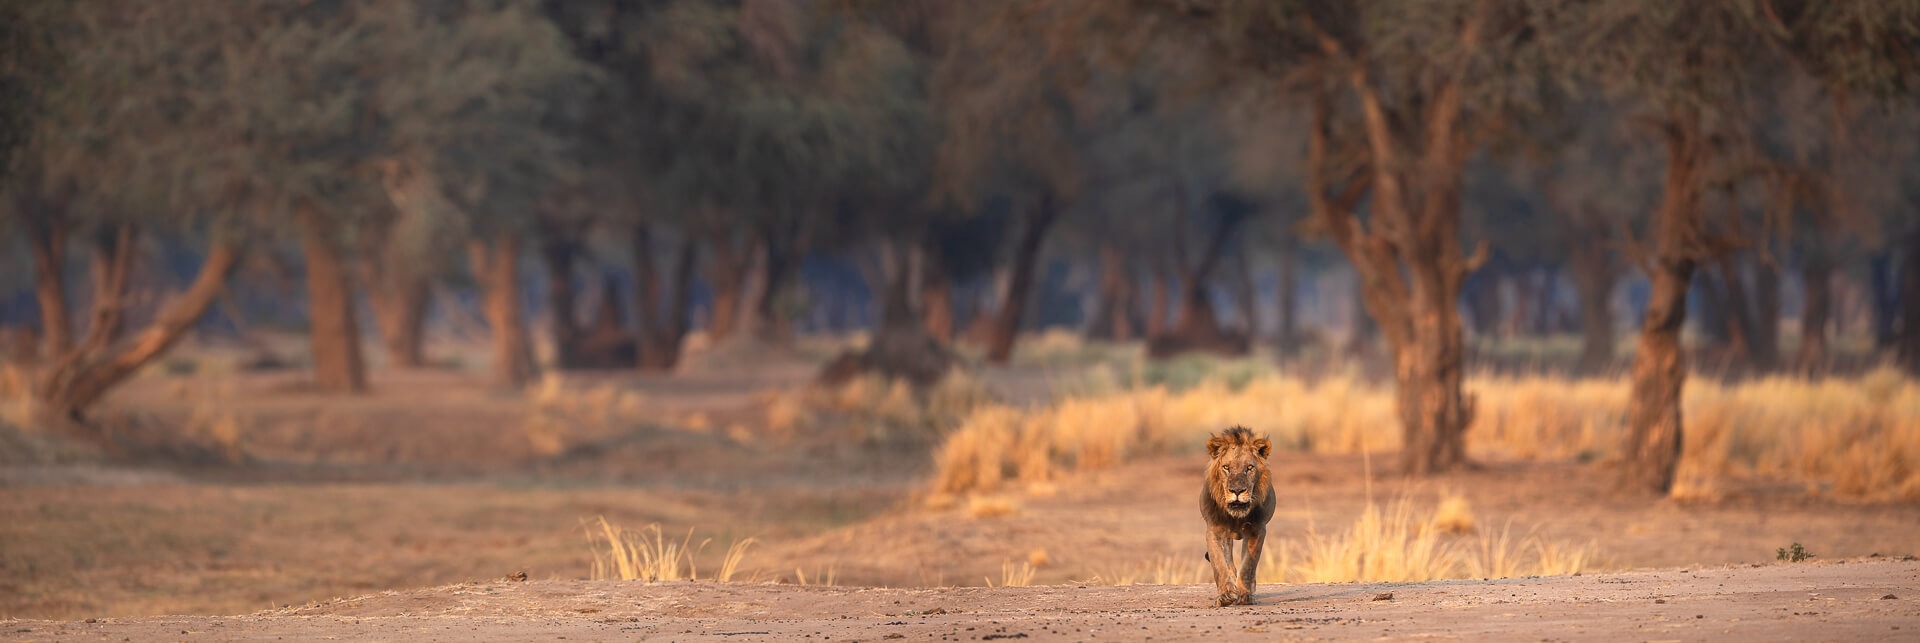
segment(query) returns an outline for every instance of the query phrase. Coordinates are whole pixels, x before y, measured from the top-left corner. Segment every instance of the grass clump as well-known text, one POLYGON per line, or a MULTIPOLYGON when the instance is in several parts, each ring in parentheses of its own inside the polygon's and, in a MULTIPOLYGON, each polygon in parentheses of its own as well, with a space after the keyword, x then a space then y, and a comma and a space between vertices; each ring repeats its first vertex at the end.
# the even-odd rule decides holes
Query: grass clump
POLYGON ((1386 582, 1579 574, 1589 568, 1597 558, 1596 546, 1548 542, 1536 536, 1514 537, 1510 527, 1472 537, 1461 532, 1444 530, 1441 510, 1418 511, 1406 497, 1384 508, 1371 502, 1348 528, 1328 534, 1310 528, 1304 540, 1269 543, 1260 570, 1262 582, 1386 582))
MULTIPOLYGON (((694 545, 692 529, 678 542, 665 538, 662 528, 657 523, 638 530, 627 530, 613 525, 602 516, 589 523, 583 521, 593 553, 590 579, 598 580, 679 581, 699 580, 693 557, 712 540, 704 539, 694 545)), ((757 540, 748 538, 731 543, 717 572, 710 580, 730 583, 739 572, 747 550, 757 540)))

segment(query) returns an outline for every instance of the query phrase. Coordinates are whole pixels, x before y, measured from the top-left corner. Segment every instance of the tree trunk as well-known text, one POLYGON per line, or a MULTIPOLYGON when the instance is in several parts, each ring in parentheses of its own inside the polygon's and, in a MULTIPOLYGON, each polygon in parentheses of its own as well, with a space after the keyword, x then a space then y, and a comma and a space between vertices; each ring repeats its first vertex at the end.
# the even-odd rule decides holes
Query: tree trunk
POLYGON ((166 305, 149 325, 128 341, 112 346, 101 346, 98 350, 77 352, 48 374, 37 395, 41 411, 61 420, 80 421, 83 412, 95 403, 106 393, 177 342, 207 310, 223 289, 227 279, 238 265, 240 252, 237 244, 217 244, 210 249, 194 281, 185 292, 166 305))
POLYGON ((1103 240, 1100 249, 1102 275, 1097 313, 1089 326, 1089 335, 1094 338, 1123 342, 1133 338, 1132 318, 1134 306, 1134 284, 1119 246, 1110 240, 1103 240))
POLYGON ((1920 226, 1907 233, 1905 255, 1903 259, 1899 288, 1901 309, 1898 336, 1898 358, 1910 374, 1920 376, 1920 226))
POLYGON ((787 215, 784 222, 788 227, 783 230, 770 223, 760 235, 765 257, 762 287, 754 307, 755 321, 752 328, 756 338, 770 345, 785 346, 791 343, 791 321, 784 309, 799 274, 800 263, 804 250, 799 238, 801 222, 798 216, 787 215))
POLYGON ((1634 355, 1633 377, 1627 415, 1629 428, 1619 482, 1621 489, 1665 495, 1671 491, 1684 442, 1681 398, 1687 373, 1681 335, 1686 316, 1687 290, 1696 266, 1694 243, 1703 230, 1699 168, 1707 145, 1692 117, 1672 118, 1666 131, 1667 163, 1662 201, 1655 220, 1656 248, 1650 263, 1651 292, 1634 355))
POLYGON ((309 305, 310 343, 314 368, 314 385, 319 391, 339 393, 361 393, 367 389, 366 369, 360 347, 350 279, 332 228, 309 208, 303 208, 295 215, 301 230, 301 244, 306 262, 307 288, 309 305))
POLYGON ((1292 358, 1298 354, 1302 343, 1298 325, 1298 244, 1290 235, 1282 241, 1279 260, 1278 326, 1277 351, 1282 358, 1292 358))
POLYGON ((1156 262, 1156 269, 1148 274, 1150 293, 1145 321, 1145 333, 1149 338, 1165 334, 1166 318, 1170 294, 1170 279, 1163 260, 1156 262))
POLYGON ((632 242, 638 286, 636 313, 639 331, 638 346, 640 371, 669 372, 676 367, 684 337, 688 329, 687 310, 690 304, 693 275, 698 256, 698 243, 690 234, 682 237, 671 272, 672 287, 663 317, 659 302, 659 280, 652 253, 650 231, 643 225, 636 228, 632 242))
POLYGON ((124 328, 124 321, 133 264, 136 254, 136 227, 128 222, 99 231, 94 235, 92 265, 94 284, 93 314, 83 346, 105 347, 120 339, 124 328))
POLYGON ((1779 368, 1780 356, 1780 322, 1782 307, 1780 292, 1781 282, 1778 265, 1770 258, 1754 262, 1754 307, 1751 314, 1751 343, 1754 367, 1762 372, 1770 372, 1779 368))
POLYGON ((717 344, 731 336, 739 325, 742 301, 745 293, 746 274, 751 252, 752 243, 744 250, 738 247, 730 231, 720 230, 711 240, 712 254, 707 277, 711 292, 711 314, 707 330, 709 345, 717 344))
POLYGON ((65 254, 67 231, 64 222, 57 217, 28 215, 23 217, 26 221, 36 274, 36 297, 41 317, 42 359, 56 360, 73 349, 73 328, 65 286, 65 254))
MULTIPOLYGON (((1396 398, 1403 431, 1402 473, 1425 476, 1467 465, 1463 438, 1474 417, 1474 399, 1464 392, 1464 333, 1458 309, 1462 281, 1486 258, 1483 244, 1470 259, 1460 249, 1460 211, 1467 146, 1458 126, 1463 100, 1457 78, 1435 85, 1430 103, 1422 113, 1417 143, 1404 139, 1361 65, 1349 72, 1349 83, 1359 98, 1370 156, 1368 179, 1350 178, 1337 197, 1328 195, 1325 172, 1331 99, 1324 95, 1316 102, 1310 141, 1310 203, 1359 274, 1365 305, 1389 343, 1395 364, 1396 398), (1362 223, 1352 210, 1368 185, 1373 192, 1371 220, 1362 223), (1418 150, 1418 158, 1400 159, 1409 150, 1418 150)), ((1487 6, 1484 2, 1460 31, 1462 44, 1476 47, 1487 6)), ((1339 46, 1327 38, 1322 47, 1339 46)))
POLYGON ((1578 295, 1583 342, 1577 369, 1583 373, 1600 373, 1613 361, 1615 336, 1614 322, 1609 304, 1616 280, 1615 267, 1608 250, 1596 243, 1576 241, 1570 249, 1569 260, 1574 285, 1578 295))
POLYGON ((519 388, 531 382, 538 375, 538 366, 534 359, 530 337, 525 323, 518 277, 519 237, 511 232, 495 235, 491 244, 483 240, 470 241, 469 253, 478 281, 482 284, 485 313, 491 328, 495 381, 504 387, 519 388))
POLYGON ((1725 330, 1727 359, 1728 363, 1744 368, 1758 368, 1762 366, 1754 343, 1757 333, 1754 312, 1749 299, 1747 285, 1732 255, 1723 255, 1715 266, 1719 281, 1721 299, 1717 303, 1715 314, 1720 315, 1725 330))
POLYGON ((573 271, 578 245, 565 231, 551 228, 545 232, 540 254, 545 270, 547 285, 547 305, 552 323, 555 364, 560 369, 581 368, 584 356, 580 354, 584 334, 576 316, 577 302, 573 271))
MULTIPOLYGON (((1896 339, 1896 320, 1901 307, 1894 272, 1894 260, 1891 252, 1883 251, 1869 258, 1869 300, 1872 311, 1872 329, 1875 348, 1883 349, 1894 347, 1896 339)), ((1912 265, 1912 259, 1906 263, 1912 265)))
POLYGON ((1235 255, 1234 283, 1237 306, 1240 310, 1245 333, 1249 338, 1257 336, 1260 326, 1258 307, 1258 294, 1251 264, 1244 250, 1235 255))
POLYGON ((1804 298, 1801 322, 1801 341, 1795 360, 1796 368, 1804 374, 1817 375, 1825 371, 1827 363, 1827 333, 1830 325, 1833 294, 1832 285, 1834 262, 1818 233, 1809 245, 1801 264, 1804 298))
POLYGON ((944 377, 954 362, 954 356, 927 332, 922 314, 914 309, 915 288, 925 280, 921 274, 923 253, 920 248, 911 247, 900 249, 888 242, 885 249, 884 285, 880 323, 867 347, 862 352, 845 354, 829 363, 819 375, 819 381, 828 385, 842 384, 865 372, 877 373, 889 379, 901 378, 920 388, 932 385, 944 377))
POLYGON ((1027 220, 1027 224, 1016 247, 1014 264, 1006 294, 990 331, 986 358, 989 363, 1004 365, 1010 360, 1017 335, 1039 267, 1039 256, 1045 237, 1058 215, 1054 194, 1050 190, 1042 195, 1035 211, 1027 220))
POLYGON ((390 366, 401 368, 417 368, 425 366, 424 349, 424 335, 429 302, 432 295, 431 283, 428 279, 398 268, 391 261, 381 262, 386 268, 368 276, 369 298, 382 339, 382 344, 390 366))
POLYGON ((930 262, 923 270, 924 274, 921 291, 924 325, 929 336, 942 345, 950 345, 953 340, 955 323, 951 282, 946 273, 936 262, 930 262))

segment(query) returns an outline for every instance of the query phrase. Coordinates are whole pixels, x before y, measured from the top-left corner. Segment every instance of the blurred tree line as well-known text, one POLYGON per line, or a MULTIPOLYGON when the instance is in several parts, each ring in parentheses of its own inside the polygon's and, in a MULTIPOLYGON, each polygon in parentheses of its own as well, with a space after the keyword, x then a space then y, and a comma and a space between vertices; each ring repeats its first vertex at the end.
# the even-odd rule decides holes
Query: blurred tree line
POLYGON ((1680 395, 1691 357, 1754 372, 1828 370, 1841 286, 1864 296, 1874 343, 1920 373, 1920 111, 1920 3, 1909 0, 1051 0, 210 0, 181 3, 0 1, 0 223, 31 276, 37 333, 13 357, 34 368, 33 394, 48 421, 85 427, 82 413, 219 307, 235 274, 300 275, 316 388, 349 393, 369 388, 365 328, 392 367, 423 367, 430 309, 460 302, 434 293, 477 292, 499 384, 518 387, 537 375, 535 342, 551 342, 550 368, 674 370, 695 327, 716 345, 780 351, 802 321, 848 289, 872 293, 872 340, 825 367, 828 383, 869 371, 929 384, 953 367, 956 342, 978 341, 989 364, 1007 363, 1053 266, 1085 267, 1083 330, 1095 338, 1144 341, 1155 358, 1196 350, 1240 354, 1265 341, 1290 360, 1321 341, 1301 323, 1303 277, 1339 262, 1355 274, 1353 339, 1381 341, 1397 387, 1409 474, 1461 468, 1475 404, 1463 384, 1474 335, 1578 329, 1582 371, 1615 367, 1617 289, 1638 282, 1627 489, 1666 491, 1681 442, 1680 395), (199 265, 182 289, 157 302, 139 291, 173 287, 151 265, 189 254, 199 265), (1799 299, 1797 352, 1783 354, 1784 292, 1799 299), (83 273, 91 282, 83 324, 68 280, 83 273), (1681 349, 1690 311, 1705 348, 1681 349), (859 279, 815 285, 828 263, 859 279))

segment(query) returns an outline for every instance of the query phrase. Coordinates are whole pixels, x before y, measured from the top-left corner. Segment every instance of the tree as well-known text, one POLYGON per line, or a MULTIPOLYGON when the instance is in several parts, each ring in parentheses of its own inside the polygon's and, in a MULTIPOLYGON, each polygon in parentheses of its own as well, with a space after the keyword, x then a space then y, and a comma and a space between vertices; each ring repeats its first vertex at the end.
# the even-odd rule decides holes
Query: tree
POLYGON ((1670 491, 1683 444, 1681 394, 1687 372, 1680 341, 1689 283, 1702 262, 1717 261, 1735 246, 1752 242, 1740 233, 1738 204, 1722 196, 1729 214, 1717 221, 1707 203, 1712 191, 1730 195, 1734 182, 1754 174, 1753 149, 1746 134, 1755 116, 1744 108, 1778 67, 1793 61, 1781 56, 1796 33, 1847 34, 1842 40, 1859 39, 1865 47, 1813 47, 1809 51, 1844 52, 1850 63, 1826 78, 1892 92, 1911 85, 1913 55, 1899 44, 1914 41, 1914 9, 1898 3, 1752 3, 1730 2, 1665 3, 1652 1, 1576 4, 1562 8, 1549 32, 1575 35, 1570 42, 1583 55, 1566 57, 1568 62, 1585 67, 1583 75, 1645 115, 1639 119, 1666 149, 1662 198, 1644 234, 1651 246, 1638 259, 1653 285, 1635 354, 1626 455, 1619 482, 1623 489, 1664 494, 1670 491))
POLYGON ((470 268, 483 289, 484 309, 493 333, 494 379, 503 386, 519 387, 538 373, 521 303, 519 261, 535 215, 577 174, 570 152, 575 141, 566 134, 583 113, 587 97, 597 79, 593 71, 575 56, 566 36, 528 0, 493 0, 456 6, 418 6, 404 2, 364 5, 370 40, 387 64, 407 72, 374 75, 372 107, 385 123, 375 139, 380 156, 374 161, 387 199, 402 216, 441 222, 465 231, 470 268))
POLYGON ((1402 469, 1411 475, 1442 471, 1466 464, 1464 436, 1473 418, 1473 399, 1464 392, 1464 335, 1456 306, 1463 278, 1485 258, 1483 253, 1466 254, 1460 241, 1462 178, 1477 127, 1522 113, 1532 100, 1538 68, 1525 54, 1534 43, 1530 5, 1481 1, 1401 3, 1303 2, 1220 2, 1148 3, 1177 29, 1205 45, 1211 65, 1293 84, 1313 113, 1308 190, 1312 211, 1361 276, 1365 307, 1386 338, 1395 362, 1397 404, 1403 428, 1402 469), (1355 209, 1369 196, 1365 217, 1355 209))
MULTIPOLYGON (((257 210, 262 201, 209 163, 208 132, 225 132, 223 115, 199 109, 210 99, 202 84, 224 22, 207 21, 198 8, 162 7, 137 3, 97 2, 40 13, 8 27, 32 34, 59 72, 36 80, 40 101, 16 125, 21 155, 14 159, 4 185, 10 202, 33 202, 53 193, 62 196, 57 212, 36 209, 17 213, 41 232, 78 227, 96 251, 94 310, 86 335, 63 350, 49 350, 36 377, 34 394, 42 422, 78 428, 90 438, 105 440, 107 436, 77 423, 104 395, 175 344, 204 313, 239 264, 249 217, 238 213, 257 210), (197 277, 136 333, 124 333, 126 295, 136 257, 134 241, 141 227, 202 235, 208 240, 197 277)), ((38 282, 61 284, 59 261, 42 261, 38 282)), ((58 253, 65 245, 53 234, 41 234, 41 250, 58 253)))

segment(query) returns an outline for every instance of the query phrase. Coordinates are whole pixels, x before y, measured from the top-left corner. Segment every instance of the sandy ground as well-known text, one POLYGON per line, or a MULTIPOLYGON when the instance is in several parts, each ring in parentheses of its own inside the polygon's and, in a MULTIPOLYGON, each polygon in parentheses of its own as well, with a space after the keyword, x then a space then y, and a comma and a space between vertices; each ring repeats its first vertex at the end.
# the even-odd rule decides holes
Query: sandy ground
MULTIPOLYGON (((676 377, 569 378, 586 407, 623 407, 617 394, 637 393, 636 411, 562 429, 561 449, 540 449, 550 423, 518 394, 490 389, 473 377, 448 372, 378 373, 374 394, 340 399, 302 391, 294 373, 142 378, 113 399, 130 432, 216 431, 227 416, 245 427, 246 463, 206 467, 164 462, 0 466, 0 640, 306 639, 633 638, 819 639, 1188 638, 1224 633, 1252 638, 1444 635, 1463 638, 1918 639, 1916 563, 1899 560, 1920 551, 1920 505, 1851 503, 1810 495, 1804 488, 1754 481, 1707 502, 1623 498, 1611 493, 1613 472, 1598 463, 1482 459, 1483 470, 1403 481, 1378 466, 1393 459, 1278 452, 1272 464, 1282 497, 1269 546, 1345 529, 1366 506, 1408 496, 1423 511, 1447 494, 1470 502, 1474 528, 1455 536, 1463 549, 1497 535, 1597 549, 1586 576, 1565 579, 1268 587, 1253 608, 1203 609, 1211 589, 1195 585, 1111 587, 1106 583, 1161 560, 1192 563, 1178 583, 1199 580, 1200 525, 1193 505, 1202 466, 1199 451, 1152 457, 985 497, 993 512, 927 496, 930 443, 910 437, 880 439, 854 421, 785 437, 755 433, 764 392, 798 385, 812 368, 777 364, 739 373, 698 371, 676 377), (840 588, 761 583, 648 585, 586 581, 593 555, 581 523, 598 515, 624 526, 713 539, 696 561, 710 571, 731 541, 754 537, 742 576, 768 581, 834 578, 840 588), (987 589, 1008 565, 1034 565, 1033 588, 987 589), (1817 562, 1776 566, 1775 549, 1802 542, 1817 562), (531 582, 494 582, 519 571, 531 582), (710 429, 686 430, 694 414, 710 429)), ((1011 372, 987 380, 1001 396, 1045 396, 1045 373, 1011 372)))
POLYGON ((9 640, 671 640, 780 641, 977 640, 1253 640, 1419 638, 1478 640, 1912 640, 1920 637, 1920 561, 1871 560, 1640 572, 1560 578, 1280 586, 1262 588, 1251 607, 1205 608, 1212 588, 1200 585, 894 589, 749 584, 558 581, 496 581, 372 595, 244 616, 152 617, 59 622, 18 620, 0 622, 9 640))

